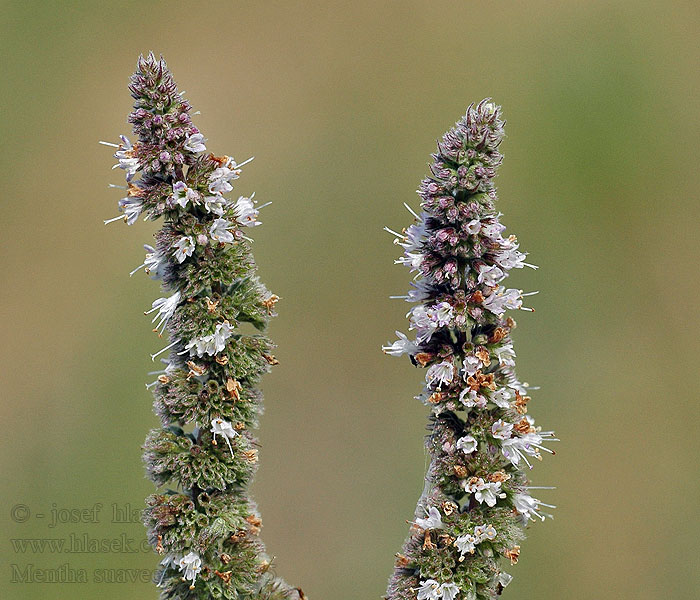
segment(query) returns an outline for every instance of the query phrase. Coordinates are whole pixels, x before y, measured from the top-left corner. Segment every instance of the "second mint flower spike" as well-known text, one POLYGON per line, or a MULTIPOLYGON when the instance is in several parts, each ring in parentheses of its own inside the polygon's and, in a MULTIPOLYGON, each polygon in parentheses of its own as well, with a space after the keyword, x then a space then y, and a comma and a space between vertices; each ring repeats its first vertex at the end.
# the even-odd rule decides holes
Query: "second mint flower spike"
POLYGON ((465 117, 443 136, 430 166, 431 176, 422 181, 419 191, 422 209, 415 222, 400 234, 388 229, 404 252, 396 262, 407 266, 416 275, 407 295, 398 297, 414 304, 408 313, 411 337, 397 331, 398 340, 382 348, 393 356, 408 355, 413 364, 425 369, 425 387, 418 399, 432 410, 426 445, 430 458, 424 491, 418 503, 410 534, 397 560, 385 599, 391 600, 490 600, 499 596, 512 578, 501 565, 518 561, 523 530, 529 521, 548 517, 542 507, 552 507, 531 496, 527 471, 543 452, 553 453, 546 444, 556 441, 553 432, 542 430, 528 413, 528 385, 519 381, 515 372, 515 351, 510 335, 516 324, 507 311, 526 310, 523 290, 508 288, 503 284, 511 270, 530 266, 514 235, 507 236, 495 206, 497 198, 493 180, 503 157, 498 150, 505 132, 500 108, 488 99, 469 107, 465 117))
POLYGON ((245 162, 238 163, 231 157, 206 154, 206 139, 191 122, 189 102, 180 94, 164 60, 151 55, 140 57, 129 87, 136 104, 129 118, 137 138, 133 143, 123 135, 114 155, 126 176, 126 195, 119 203, 120 216, 105 222, 124 220, 129 226, 141 217, 152 221, 162 216, 164 225, 155 235, 156 247, 146 246, 145 261, 130 274, 142 270, 162 283, 164 296, 154 301, 150 310, 158 337, 167 332, 170 341, 151 357, 163 356, 164 367, 147 387, 154 391, 154 408, 163 426, 150 432, 143 447, 147 476, 163 490, 148 497, 144 517, 150 543, 162 557, 158 579, 162 599, 297 600, 304 596, 272 573, 271 562, 259 537, 262 522, 248 490, 257 465, 257 441, 253 433, 263 406, 258 380, 276 363, 271 342, 263 334, 278 299, 259 280, 245 229, 259 225, 258 209, 251 197, 227 198, 245 162), (238 326, 249 323, 261 333, 247 334, 238 326))

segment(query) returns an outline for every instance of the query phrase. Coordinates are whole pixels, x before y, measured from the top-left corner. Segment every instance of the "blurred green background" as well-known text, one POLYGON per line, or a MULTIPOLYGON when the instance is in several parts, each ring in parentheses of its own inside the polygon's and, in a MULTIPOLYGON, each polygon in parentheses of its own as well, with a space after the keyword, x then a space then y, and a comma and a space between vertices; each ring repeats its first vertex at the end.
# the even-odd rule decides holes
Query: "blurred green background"
POLYGON ((140 262, 154 225, 101 224, 115 213, 121 172, 112 172, 111 151, 96 142, 130 132, 125 119, 132 103, 126 85, 139 52, 162 52, 196 110, 210 150, 243 159, 255 154, 236 190, 271 202, 253 236, 262 279, 283 299, 271 330, 281 364, 264 381, 267 410, 261 429, 261 467, 255 486, 265 525, 263 534, 277 571, 313 599, 380 598, 422 486, 425 409, 414 400, 423 374, 379 351, 396 329, 405 329, 406 304, 387 298, 408 288, 409 272, 392 264, 398 250, 381 226, 400 228, 411 221, 401 202, 419 204, 415 192, 437 138, 475 101, 489 95, 502 105, 508 122, 499 187, 504 220, 541 270, 515 273, 515 286, 542 291, 531 301, 537 312, 520 316, 516 339, 521 378, 543 388, 533 396, 532 414, 564 440, 533 472, 534 484, 559 486, 541 498, 558 505, 555 521, 533 525, 507 598, 633 600, 698 597, 698 301, 698 43, 698 2, 504 2, 438 1, 362 2, 3 2, 0 6, 2 185, 0 321, 2 380, 2 563, 0 596, 4 599, 65 598, 140 599, 158 596, 150 583, 95 584, 93 570, 154 568, 156 556, 141 552, 87 553, 19 552, 11 538, 144 538, 141 524, 112 523, 111 503, 138 508, 153 486, 143 477, 139 446, 152 425, 148 354, 162 347, 143 312, 160 291, 145 275, 127 275, 140 262), (91 584, 12 583, 12 567, 85 569, 91 584), (98 523, 51 524, 51 508, 88 508, 103 503, 98 523), (28 506, 27 521, 10 508, 28 506))

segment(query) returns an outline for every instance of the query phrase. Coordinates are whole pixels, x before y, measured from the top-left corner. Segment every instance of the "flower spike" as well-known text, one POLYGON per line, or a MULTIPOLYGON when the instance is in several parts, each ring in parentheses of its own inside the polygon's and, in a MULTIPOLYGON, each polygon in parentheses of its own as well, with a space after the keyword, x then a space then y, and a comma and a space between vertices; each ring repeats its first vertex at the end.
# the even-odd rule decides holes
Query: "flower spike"
POLYGON ((248 491, 257 463, 255 430, 263 404, 258 382, 274 363, 271 342, 263 335, 276 298, 258 279, 249 241, 241 229, 258 225, 259 208, 249 196, 234 200, 227 196, 244 167, 232 158, 207 154, 206 138, 192 123, 189 103, 178 90, 164 60, 151 55, 140 57, 129 87, 135 103, 129 118, 135 132, 134 142, 122 135, 120 144, 102 143, 115 149, 116 166, 126 173, 126 195, 118 204, 121 219, 131 226, 140 216, 150 221, 163 217, 164 225, 155 235, 155 246, 146 246, 145 260, 130 275, 142 269, 153 279, 160 279, 164 293, 151 304, 156 333, 169 335, 169 344, 151 356, 153 360, 166 352, 165 369, 154 373, 158 378, 146 388, 153 390, 155 410, 163 426, 150 432, 143 447, 147 475, 156 485, 170 488, 147 497, 144 518, 150 543, 163 558, 157 580, 163 598, 236 600, 240 599, 299 600, 302 594, 269 571, 270 561, 258 536, 262 523, 248 491), (238 326, 250 322, 260 334, 244 333, 238 326), (217 436, 224 438, 227 448, 217 443, 217 436))
POLYGON ((545 444, 556 441, 552 432, 542 431, 528 414, 528 386, 517 379, 515 372, 515 352, 511 336, 515 321, 505 313, 510 310, 533 310, 523 306, 523 298, 533 294, 504 286, 510 270, 534 266, 526 262, 515 235, 506 236, 495 205, 497 198, 493 180, 503 157, 498 150, 505 133, 500 108, 488 99, 468 108, 466 115, 441 140, 430 167, 431 175, 420 183, 421 213, 410 210, 416 221, 400 234, 386 227, 404 251, 397 263, 406 265, 415 276, 407 296, 394 296, 415 304, 408 312, 410 337, 397 331, 398 340, 383 347, 384 353, 396 356, 407 354, 414 365, 426 369, 424 390, 418 398, 431 409, 430 433, 426 443, 430 458, 424 492, 418 503, 412 527, 389 583, 386 600, 494 600, 513 578, 501 569, 502 556, 514 565, 518 560, 523 530, 528 521, 548 517, 540 508, 550 506, 530 496, 530 487, 524 466, 531 467, 530 458, 541 459, 541 451, 553 453, 545 444))

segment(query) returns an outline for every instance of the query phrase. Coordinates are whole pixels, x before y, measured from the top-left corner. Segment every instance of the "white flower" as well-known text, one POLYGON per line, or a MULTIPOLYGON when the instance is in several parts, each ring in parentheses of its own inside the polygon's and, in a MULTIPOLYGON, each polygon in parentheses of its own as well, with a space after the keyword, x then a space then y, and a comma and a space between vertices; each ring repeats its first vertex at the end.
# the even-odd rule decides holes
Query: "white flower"
POLYGON ((128 225, 133 225, 136 221, 141 213, 143 208, 142 201, 138 198, 126 197, 121 199, 118 204, 120 209, 124 214, 124 218, 128 225))
POLYGON ((201 570, 201 560, 198 554, 191 552, 181 558, 179 562, 179 567, 181 572, 184 572, 184 579, 192 581, 189 589, 194 589, 194 585, 197 577, 201 570))
POLYGON ((403 241, 396 240, 405 250, 406 253, 418 251, 423 244, 427 228, 425 219, 427 215, 425 212, 422 212, 417 223, 412 224, 406 229, 403 241))
POLYGON ((205 139, 201 133, 196 133, 188 137, 188 138, 184 145, 184 148, 192 152, 197 153, 206 150, 206 147, 204 143, 205 139))
POLYGON ((241 195, 233 205, 233 212, 238 223, 243 226, 252 227, 262 224, 257 219, 259 212, 251 196, 250 199, 241 195))
POLYGON ((426 379, 429 385, 433 385, 436 384, 436 389, 441 389, 442 385, 452 383, 454 376, 454 365, 444 360, 443 362, 432 365, 428 370, 426 374, 426 379))
POLYGON ((439 583, 433 579, 428 579, 428 580, 420 582, 420 586, 417 591, 417 600, 438 600, 440 597, 439 583))
POLYGON ((501 482, 486 482, 481 478, 472 478, 465 483, 465 492, 473 493, 475 498, 480 504, 485 502, 489 507, 493 507, 499 498, 505 498, 507 494, 500 492, 501 482))
POLYGON ((503 421, 502 419, 499 419, 493 423, 491 427, 491 432, 493 437, 498 439, 505 440, 511 438, 512 434, 513 424, 508 422, 503 421))
POLYGON ((483 408, 487 405, 487 401, 485 397, 479 394, 475 391, 469 388, 465 388, 460 394, 459 399, 460 401, 465 407, 470 408, 474 407, 483 408))
POLYGON ((466 534, 456 538, 454 544, 460 553, 461 557, 464 557, 465 554, 474 554, 476 546, 480 541, 474 536, 470 534, 466 534))
POLYGON ((419 343, 429 340, 436 327, 435 322, 431 319, 427 308, 423 305, 416 305, 409 313, 409 330, 417 330, 419 343))
POLYGON ((495 349, 495 352, 498 358, 500 366, 506 366, 511 367, 515 366, 515 361, 513 360, 516 356, 512 343, 509 343, 495 349))
POLYGON ((118 159, 118 164, 112 168, 120 168, 126 171, 126 175, 127 181, 130 181, 140 166, 138 158, 136 156, 136 149, 124 135, 120 136, 122 142, 113 156, 118 159))
POLYGON ((229 447, 232 456, 234 455, 230 440, 235 438, 239 434, 234 429, 231 423, 219 418, 217 418, 211 421, 211 431, 213 435, 213 444, 216 445, 216 436, 221 435, 226 441, 229 447))
POLYGON ((225 347, 226 340, 233 335, 233 329, 230 325, 228 321, 224 321, 224 322, 217 324, 215 331, 213 335, 213 340, 215 347, 216 353, 221 352, 225 347))
POLYGON ((159 582, 156 587, 161 587, 165 575, 168 568, 179 568, 180 564, 181 557, 173 554, 165 557, 160 563, 163 568, 159 582))
POLYGON ((518 437, 514 437, 503 441, 501 445, 501 451, 504 457, 505 458, 510 461, 513 466, 518 466, 520 459, 522 455, 518 448, 518 444, 520 443, 520 439, 518 437))
POLYGON ((417 271, 420 267, 424 257, 421 252, 405 252, 404 256, 401 257, 394 261, 396 265, 397 264, 402 264, 410 268, 411 271, 417 271))
POLYGON ((498 240, 501 236, 501 232, 505 230, 505 226, 498 222, 497 220, 492 223, 486 224, 481 226, 481 232, 484 236, 489 238, 493 240, 498 240))
POLYGON ((474 375, 483 365, 480 359, 473 354, 469 354, 465 355, 463 363, 463 376, 465 380, 470 376, 474 375))
POLYGON ((234 224, 223 218, 218 218, 213 221, 209 231, 211 238, 216 241, 229 243, 234 241, 234 235, 228 228, 234 224))
POLYGON ((475 438, 471 435, 467 435, 459 439, 456 444, 456 449, 461 450, 466 454, 470 454, 474 452, 477 448, 478 444, 475 438))
POLYGON ((484 524, 475 527, 474 531, 474 535, 480 542, 485 540, 489 540, 491 541, 495 539, 497 535, 496 529, 492 525, 488 524, 484 524))
POLYGON ((226 198, 225 198, 219 194, 213 194, 215 195, 203 197, 204 207, 207 211, 215 214, 219 216, 223 215, 224 211, 224 207, 226 206, 227 202, 226 198))
POLYGON ((491 394, 491 400, 500 408, 508 408, 510 405, 510 399, 512 398, 512 394, 510 392, 507 388, 503 387, 498 389, 491 394))
POLYGON ((241 171, 241 167, 251 160, 252 158, 238 165, 233 158, 227 157, 225 163, 220 167, 214 170, 209 177, 209 184, 208 188, 211 194, 223 194, 232 191, 233 187, 228 181, 239 178, 241 171))
POLYGON ((200 357, 207 355, 211 356, 219 353, 225 348, 226 340, 233 335, 233 329, 227 321, 217 324, 213 334, 191 340, 186 346, 184 350, 189 352, 191 356, 196 355, 200 357))
POLYGON ((199 202, 200 194, 195 190, 188 187, 183 181, 179 181, 173 184, 173 198, 176 203, 184 209, 190 201, 194 205, 199 202))
POLYGON ((418 346, 412 341, 408 339, 406 335, 401 332, 397 331, 395 332, 399 339, 392 344, 391 345, 383 346, 382 349, 386 354, 394 356, 400 356, 404 354, 415 354, 418 350, 418 346))
POLYGON ((429 318, 434 321, 437 327, 443 327, 448 325, 451 323, 453 316, 453 308, 448 302, 441 302, 428 309, 429 318))
POLYGON ((501 572, 497 577, 497 582, 504 588, 508 586, 511 582, 513 578, 511 575, 505 572, 501 572))
POLYGON ((525 254, 517 250, 517 243, 513 247, 502 251, 496 254, 495 257, 496 262, 504 269, 509 270, 515 268, 523 268, 525 265, 523 261, 526 257, 525 254))
POLYGON ((441 515, 439 511, 436 507, 431 507, 426 514, 426 518, 417 518, 415 522, 420 528, 425 529, 442 529, 444 526, 441 519, 441 515))
POLYGON ((167 322, 172 316, 180 300, 180 292, 177 292, 169 297, 157 298, 152 304, 152 308, 144 314, 149 314, 157 310, 158 311, 154 317, 152 323, 159 319, 156 330, 160 330, 158 335, 162 335, 167 322))
POLYGON ((236 174, 226 167, 219 167, 213 171, 209 178, 209 184, 208 188, 211 194, 222 194, 233 190, 233 186, 230 185, 229 180, 239 178, 236 174))
POLYGON ((454 600, 459 593, 459 587, 455 583, 451 582, 441 584, 439 592, 443 600, 454 600))
POLYGON ((142 268, 154 279, 158 279, 162 277, 166 261, 166 257, 150 245, 143 245, 146 251, 144 262, 135 269, 130 272, 130 277, 132 275, 142 268))
POLYGON ((476 219, 472 219, 468 224, 467 223, 466 230, 468 233, 473 235, 478 233, 481 229, 481 224, 480 220, 476 219))
POLYGON ((506 275, 499 267, 494 265, 490 266, 483 264, 478 268, 478 283, 482 283, 490 287, 496 286, 506 275))
POLYGON ((183 236, 172 246, 175 248, 173 255, 179 263, 183 263, 185 259, 193 254, 195 247, 195 242, 191 236, 183 236))
POLYGON ((504 313, 506 309, 520 309, 522 306, 522 291, 514 289, 503 290, 501 287, 490 294, 483 302, 483 306, 496 315, 500 316, 504 313))
POLYGON ((516 493, 513 500, 514 507, 523 517, 525 521, 532 520, 536 517, 543 521, 548 517, 552 518, 552 515, 544 513, 540 513, 540 506, 543 506, 551 508, 556 508, 555 506, 543 503, 540 500, 536 499, 525 493, 516 493))
POLYGON ((411 287, 406 298, 406 302, 424 302, 428 297, 432 288, 432 283, 429 278, 425 278, 410 283, 411 287))
POLYGON ((428 307, 421 305, 414 307, 410 312, 410 330, 418 330, 417 341, 423 343, 430 340, 433 334, 438 328, 447 326, 451 323, 453 316, 453 308, 448 302, 442 302, 428 307))

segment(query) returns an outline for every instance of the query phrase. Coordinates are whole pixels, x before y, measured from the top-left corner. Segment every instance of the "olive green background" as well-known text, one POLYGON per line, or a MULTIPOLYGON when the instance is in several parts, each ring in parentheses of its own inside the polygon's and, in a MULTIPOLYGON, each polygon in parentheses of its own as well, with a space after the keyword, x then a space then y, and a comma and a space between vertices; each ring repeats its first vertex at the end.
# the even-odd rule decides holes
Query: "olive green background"
POLYGON ((1 598, 87 598, 139 600, 158 596, 150 583, 94 584, 95 569, 152 569, 158 560, 151 553, 103 552, 82 554, 16 552, 10 538, 126 537, 143 540, 142 525, 111 523, 111 503, 138 508, 153 486, 143 477, 139 445, 156 421, 144 383, 151 380, 149 353, 162 347, 143 312, 160 291, 142 272, 130 279, 155 224, 101 224, 116 213, 121 171, 112 171, 111 151, 96 142, 130 132, 125 120, 132 101, 125 86, 139 52, 162 52, 198 114, 195 118, 212 152, 255 157, 235 190, 271 202, 253 236, 262 279, 283 299, 271 330, 281 363, 263 382, 267 408, 261 431, 261 466, 254 488, 265 522, 263 533, 277 571, 314 600, 380 598, 422 486, 425 409, 414 400, 423 376, 405 360, 384 357, 379 347, 405 326, 406 303, 387 298, 408 288, 409 271, 392 264, 398 250, 381 226, 402 227, 411 221, 402 203, 419 204, 415 193, 437 139, 473 102, 490 95, 503 106, 508 123, 499 186, 504 221, 541 269, 514 273, 515 286, 542 291, 531 302, 537 312, 520 314, 515 337, 520 377, 542 389, 533 396, 532 415, 564 440, 533 472, 534 483, 559 487, 539 497, 558 506, 555 520, 532 526, 506 598, 633 600, 694 597, 698 592, 698 293, 698 30, 700 14, 697 2, 572 2, 368 1, 351 2, 2 2, 0 10, 2 196, 0 318, 2 523, 1 598), (12 583, 12 565, 29 565, 85 569, 91 584, 12 583), (98 523, 63 523, 50 529, 50 509, 91 507, 103 503, 98 523), (10 509, 20 503, 31 510, 25 523, 10 509))

